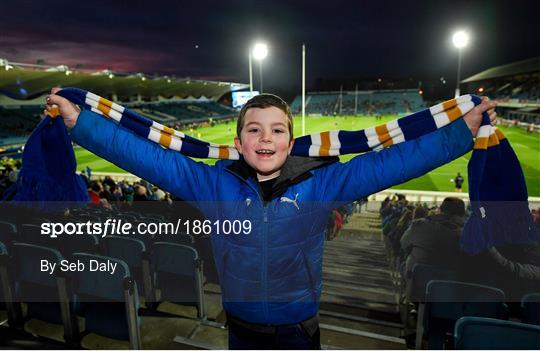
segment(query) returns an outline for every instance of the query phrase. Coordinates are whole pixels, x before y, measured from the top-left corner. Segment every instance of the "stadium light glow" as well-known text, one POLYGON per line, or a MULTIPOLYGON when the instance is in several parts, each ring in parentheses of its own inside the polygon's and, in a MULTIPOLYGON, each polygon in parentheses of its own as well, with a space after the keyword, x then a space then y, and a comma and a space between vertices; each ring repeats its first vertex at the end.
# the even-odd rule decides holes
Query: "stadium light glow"
POLYGON ((258 60, 263 60, 268 54, 268 48, 266 44, 262 43, 256 43, 253 49, 252 53, 254 58, 258 60))
POLYGON ((452 40, 455 47, 459 49, 466 47, 469 41, 469 37, 468 33, 462 30, 455 32, 452 37, 452 40))

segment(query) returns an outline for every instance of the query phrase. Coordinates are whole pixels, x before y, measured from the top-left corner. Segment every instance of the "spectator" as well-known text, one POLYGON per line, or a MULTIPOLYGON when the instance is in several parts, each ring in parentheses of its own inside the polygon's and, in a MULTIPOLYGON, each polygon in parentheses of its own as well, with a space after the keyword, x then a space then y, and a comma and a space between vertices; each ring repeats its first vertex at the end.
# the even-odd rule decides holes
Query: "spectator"
POLYGON ((92 181, 90 185, 90 188, 88 192, 91 204, 94 206, 99 206, 101 202, 100 192, 102 191, 102 187, 100 183, 96 181, 92 181))
POLYGON ((465 220, 465 204, 461 199, 449 197, 445 198, 439 209, 439 213, 420 219, 414 220, 401 238, 401 247, 407 257, 406 262, 406 271, 408 276, 411 273, 413 266, 417 263, 427 264, 444 268, 458 270, 461 254, 459 241, 461 233, 465 220))
POLYGON ((134 193, 133 200, 136 201, 148 201, 149 199, 147 194, 147 190, 145 186, 140 185, 136 185, 134 188, 134 193))

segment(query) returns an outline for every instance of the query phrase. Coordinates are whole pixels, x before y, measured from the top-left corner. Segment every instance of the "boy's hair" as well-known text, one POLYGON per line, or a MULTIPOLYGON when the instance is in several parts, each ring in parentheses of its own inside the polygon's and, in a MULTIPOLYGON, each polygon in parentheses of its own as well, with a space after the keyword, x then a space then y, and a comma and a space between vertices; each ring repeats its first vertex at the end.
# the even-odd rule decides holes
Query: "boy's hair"
POLYGON ((245 105, 244 105, 240 111, 237 121, 237 135, 239 138, 244 125, 246 112, 251 108, 263 108, 276 107, 283 111, 287 117, 288 128, 290 136, 290 140, 294 139, 293 138, 293 120, 291 111, 289 106, 284 100, 277 96, 272 94, 261 94, 251 98, 245 105))

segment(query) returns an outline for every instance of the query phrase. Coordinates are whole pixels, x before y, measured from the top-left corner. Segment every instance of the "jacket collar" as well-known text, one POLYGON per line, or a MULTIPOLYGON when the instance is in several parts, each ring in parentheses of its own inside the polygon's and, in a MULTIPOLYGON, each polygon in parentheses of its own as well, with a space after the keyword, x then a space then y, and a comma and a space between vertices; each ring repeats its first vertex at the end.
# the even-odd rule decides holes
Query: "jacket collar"
MULTIPOLYGON (((279 196, 284 193, 289 186, 300 182, 311 177, 312 175, 310 171, 330 164, 338 161, 339 157, 308 157, 290 156, 289 154, 281 170, 281 172, 273 187, 273 198, 279 196)), ((250 178, 257 180, 256 173, 245 161, 242 157, 226 167, 226 169, 247 181, 250 178)))

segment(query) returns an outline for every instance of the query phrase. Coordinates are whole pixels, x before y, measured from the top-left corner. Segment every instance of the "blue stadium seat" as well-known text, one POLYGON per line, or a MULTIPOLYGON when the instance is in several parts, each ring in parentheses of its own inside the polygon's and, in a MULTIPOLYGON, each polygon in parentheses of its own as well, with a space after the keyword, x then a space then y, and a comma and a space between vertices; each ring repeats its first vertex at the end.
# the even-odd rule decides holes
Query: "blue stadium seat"
POLYGON ((10 326, 14 326, 19 318, 17 314, 20 311, 17 311, 17 307, 14 302, 13 295, 13 288, 11 284, 8 272, 9 256, 7 248, 1 241, 0 243, 0 309, 7 310, 7 314, 8 322, 10 326))
POLYGON ((1 221, 0 222, 0 242, 1 242, 8 248, 10 247, 14 240, 15 242, 17 230, 15 224, 9 222, 1 221))
POLYGON ((524 323, 540 325, 540 293, 530 293, 522 297, 521 304, 523 318, 521 319, 524 323))
POLYGON ((82 305, 82 314, 85 319, 85 334, 93 333, 110 338, 129 341, 131 349, 142 349, 140 334, 140 319, 138 315, 139 303, 137 287, 136 283, 130 275, 129 266, 124 262, 115 258, 83 253, 74 253, 72 259, 81 261, 88 268, 74 274, 75 292, 82 305), (117 264, 113 275, 110 271, 90 271, 90 260, 100 264, 117 264))
MULTIPOLYGON (((406 288, 406 294, 408 301, 418 303, 418 309, 416 335, 416 342, 417 348, 420 348, 422 342, 423 332, 423 319, 425 304, 425 297, 427 284, 432 280, 451 280, 460 281, 460 275, 458 272, 429 265, 423 264, 415 264, 412 270, 410 283, 406 288)), ((405 320, 408 320, 408 310, 407 315, 405 320)))
POLYGON ((65 256, 70 256, 74 253, 78 252, 93 253, 99 253, 99 243, 98 236, 89 234, 72 234, 70 235, 63 235, 55 240, 61 241, 59 247, 62 252, 65 256))
POLYGON ((504 319, 508 318, 508 308, 504 303, 505 295, 502 290, 489 286, 446 280, 433 280, 428 283, 426 290, 426 302, 424 316, 424 335, 427 336, 428 344, 428 349, 441 349, 445 348, 445 342, 447 335, 452 335, 455 323, 460 318, 466 316, 471 316, 504 319))
POLYGON ((132 275, 136 282, 138 287, 142 287, 144 296, 150 296, 152 289, 148 265, 145 271, 146 271, 143 275, 143 263, 147 261, 147 251, 145 243, 141 240, 132 238, 120 237, 107 237, 102 240, 103 248, 103 255, 116 258, 125 262, 128 266, 132 275))
POLYGON ((194 237, 188 234, 178 234, 176 235, 168 237, 172 239, 169 240, 174 243, 179 244, 190 246, 193 246, 195 243, 194 237))
POLYGON ((203 287, 203 262, 199 257, 198 253, 195 248, 189 246, 178 244, 162 242, 156 242, 152 247, 151 259, 153 270, 154 285, 155 289, 159 289, 161 293, 161 300, 184 305, 196 306, 199 320, 205 318, 203 287))
POLYGON ((24 243, 15 243, 12 248, 11 258, 9 268, 14 287, 14 301, 25 302, 27 306, 26 321, 36 319, 55 324, 64 325, 64 340, 69 343, 75 343, 78 339, 78 325, 74 313, 76 306, 70 303, 72 299, 72 290, 70 282, 60 270, 60 265, 64 257, 55 249, 24 243), (41 271, 41 259, 56 264, 55 274, 41 271))
POLYGON ((49 247, 53 247, 56 248, 57 243, 59 246, 60 241, 56 239, 52 239, 46 235, 41 235, 41 228, 39 225, 31 224, 22 224, 20 227, 20 231, 17 235, 17 241, 27 243, 49 247))
POLYGON ((508 321, 487 318, 475 317, 463 317, 458 320, 455 327, 454 336, 456 349, 480 349, 484 350, 503 349, 540 349, 540 326, 508 321))

